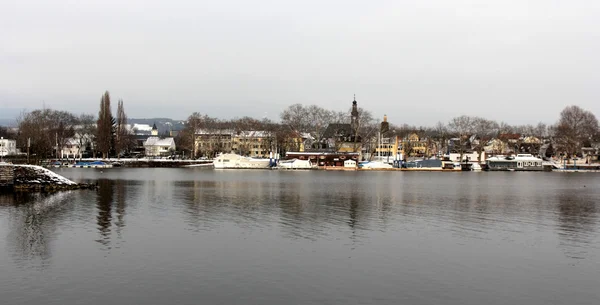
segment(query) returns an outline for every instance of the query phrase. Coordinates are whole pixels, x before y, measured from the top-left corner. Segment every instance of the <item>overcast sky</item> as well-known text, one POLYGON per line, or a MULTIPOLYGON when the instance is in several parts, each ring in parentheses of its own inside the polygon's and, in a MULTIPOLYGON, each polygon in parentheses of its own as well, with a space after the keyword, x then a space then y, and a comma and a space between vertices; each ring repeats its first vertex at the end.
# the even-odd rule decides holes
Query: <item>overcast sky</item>
POLYGON ((355 92, 359 105, 380 116, 386 113, 393 124, 431 125, 462 114, 482 116, 515 124, 543 122, 553 123, 564 106, 576 104, 600 116, 600 1, 505 0, 499 1, 466 0, 360 1, 283 1, 238 1, 62 0, 47 1, 0 0, 0 110, 49 107, 62 110, 97 113, 102 92, 109 90, 116 106, 116 100, 122 97, 128 117, 169 117, 182 120, 195 111, 224 118, 248 115, 276 119, 284 108, 294 103, 315 104, 331 109, 347 110, 355 92))

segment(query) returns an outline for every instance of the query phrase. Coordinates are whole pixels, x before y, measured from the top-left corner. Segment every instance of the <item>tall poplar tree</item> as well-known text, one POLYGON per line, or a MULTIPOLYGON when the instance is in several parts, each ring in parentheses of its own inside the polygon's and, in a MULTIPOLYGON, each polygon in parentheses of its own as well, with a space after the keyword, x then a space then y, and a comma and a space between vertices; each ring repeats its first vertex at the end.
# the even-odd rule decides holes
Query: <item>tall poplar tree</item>
POLYGON ((123 100, 119 99, 118 103, 117 112, 116 124, 115 129, 115 151, 118 157, 120 153, 127 149, 130 141, 129 132, 127 128, 127 117, 124 110, 123 104, 123 100))
POLYGON ((110 104, 110 96, 107 90, 101 98, 99 114, 97 122, 96 149, 103 154, 103 158, 107 158, 111 149, 112 130, 113 120, 110 104))

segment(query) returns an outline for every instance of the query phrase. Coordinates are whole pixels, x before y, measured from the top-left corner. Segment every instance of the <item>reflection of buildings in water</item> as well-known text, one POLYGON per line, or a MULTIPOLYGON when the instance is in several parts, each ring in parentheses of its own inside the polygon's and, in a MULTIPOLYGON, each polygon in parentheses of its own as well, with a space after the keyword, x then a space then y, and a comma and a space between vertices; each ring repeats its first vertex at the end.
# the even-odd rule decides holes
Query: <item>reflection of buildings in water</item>
POLYGON ((268 217, 272 193, 268 189, 269 185, 263 181, 231 180, 196 180, 194 181, 174 181, 173 186, 173 201, 182 204, 185 220, 194 230, 209 229, 215 225, 221 219, 235 219, 237 225, 249 228, 257 224, 257 217, 268 217))
POLYGON ((14 196, 3 196, 2 203, 8 205, 12 201, 16 206, 10 213, 10 227, 7 238, 8 242, 12 249, 17 262, 40 260, 41 267, 46 267, 51 257, 51 243, 61 218, 65 211, 68 211, 73 202, 73 192, 59 192, 54 194, 28 193, 14 194, 14 196))
POLYGON ((214 196, 215 185, 216 185, 215 181, 201 181, 195 180, 193 181, 176 181, 173 183, 175 200, 172 201, 183 205, 183 215, 187 224, 191 226, 194 230, 198 230, 202 228, 210 225, 211 220, 209 215, 215 210, 210 206, 215 204, 215 201, 210 198, 214 196))
POLYGON ((585 258, 589 246, 594 240, 594 236, 596 233, 596 223, 598 216, 598 211, 595 199, 584 192, 573 191, 568 193, 562 193, 558 195, 559 202, 557 207, 558 211, 558 236, 560 241, 560 245, 565 253, 566 256, 577 259, 585 258))
POLYGON ((327 205, 329 200, 323 198, 324 194, 311 188, 311 185, 299 179, 297 182, 287 181, 282 181, 275 186, 276 191, 271 200, 277 203, 279 214, 279 223, 284 237, 295 239, 299 238, 313 240, 313 241, 327 234, 327 222, 336 219, 327 205))

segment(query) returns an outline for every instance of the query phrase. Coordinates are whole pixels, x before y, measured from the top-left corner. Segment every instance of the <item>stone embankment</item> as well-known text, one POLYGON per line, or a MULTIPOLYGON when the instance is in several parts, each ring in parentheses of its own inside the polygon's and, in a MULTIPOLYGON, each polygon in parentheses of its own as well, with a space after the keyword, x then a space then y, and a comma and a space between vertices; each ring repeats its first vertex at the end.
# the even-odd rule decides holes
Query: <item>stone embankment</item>
POLYGON ((74 182, 49 170, 39 166, 29 165, 17 165, 2 163, 4 164, 0 164, 0 186, 18 191, 36 191, 51 192, 63 190, 86 189, 92 189, 96 188, 96 184, 83 184, 74 182))

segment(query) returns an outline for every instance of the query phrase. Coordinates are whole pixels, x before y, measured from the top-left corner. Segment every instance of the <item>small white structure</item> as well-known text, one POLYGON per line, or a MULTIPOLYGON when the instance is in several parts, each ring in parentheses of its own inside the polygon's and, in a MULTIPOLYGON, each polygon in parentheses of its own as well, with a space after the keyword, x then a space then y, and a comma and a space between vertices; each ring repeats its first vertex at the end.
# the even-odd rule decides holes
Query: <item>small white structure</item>
MULTIPOLYGON (((476 151, 469 153, 466 152, 462 154, 462 160, 460 159, 461 155, 460 153, 451 153, 444 156, 444 157, 448 157, 450 161, 457 162, 464 162, 466 158, 467 159, 471 162, 476 162, 478 159, 478 154, 476 151)), ((482 151, 481 157, 481 161, 482 163, 485 159, 486 161, 486 156, 485 151, 482 151)))
POLYGON ((353 160, 347 160, 345 161, 344 162, 344 168, 356 168, 357 166, 357 162, 353 160))
POLYGON ((16 155, 17 151, 16 140, 6 139, 5 140, 2 136, 0 139, 0 156, 16 155))
POLYGON ((279 163, 277 167, 279 169, 312 169, 316 167, 316 164, 314 167, 310 160, 290 159, 292 160, 283 160, 279 161, 279 163))
POLYGON ((147 139, 144 143, 145 152, 147 156, 164 156, 169 155, 173 150, 174 152, 176 148, 174 138, 165 138, 161 139, 161 138, 152 136, 147 139))

